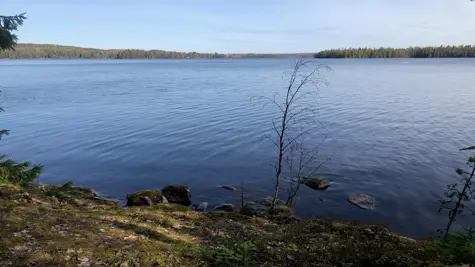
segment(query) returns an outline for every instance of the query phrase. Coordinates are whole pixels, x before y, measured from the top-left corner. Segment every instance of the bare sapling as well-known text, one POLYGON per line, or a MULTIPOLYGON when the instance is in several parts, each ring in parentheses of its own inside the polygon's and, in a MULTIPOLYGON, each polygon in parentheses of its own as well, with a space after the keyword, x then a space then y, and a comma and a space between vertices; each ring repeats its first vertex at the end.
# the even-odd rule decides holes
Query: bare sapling
POLYGON ((329 157, 321 161, 318 161, 318 157, 321 147, 326 139, 326 134, 323 138, 317 145, 307 145, 306 142, 308 135, 301 136, 295 140, 286 154, 286 161, 288 169, 288 177, 286 180, 288 183, 286 206, 293 206, 295 198, 301 186, 306 180, 315 175, 316 172, 330 159, 329 157))
MULTIPOLYGON (((439 212, 445 210, 449 210, 448 217, 448 221, 446 226, 444 230, 442 230, 445 239, 449 234, 454 221, 456 221, 457 215, 461 214, 466 209, 474 213, 471 209, 467 206, 468 202, 475 198, 475 188, 473 188, 474 184, 475 166, 475 156, 469 156, 467 162, 467 166, 466 170, 459 168, 455 171, 460 177, 460 183, 455 183, 447 185, 447 190, 445 193, 447 200, 440 200, 441 206, 439 212)), ((462 150, 475 150, 475 146, 461 149, 462 150)))
POLYGON ((271 97, 259 97, 266 100, 275 106, 278 112, 278 117, 272 120, 272 127, 273 133, 269 138, 277 149, 277 159, 274 167, 275 171, 273 196, 270 210, 274 210, 277 202, 281 185, 285 162, 287 152, 293 149, 295 151, 301 149, 295 146, 296 142, 316 130, 317 125, 313 125, 316 115, 316 100, 318 89, 321 85, 328 85, 327 80, 321 75, 322 71, 331 69, 327 65, 319 64, 314 60, 300 59, 293 63, 292 70, 286 76, 288 79, 283 96, 278 91, 271 97))

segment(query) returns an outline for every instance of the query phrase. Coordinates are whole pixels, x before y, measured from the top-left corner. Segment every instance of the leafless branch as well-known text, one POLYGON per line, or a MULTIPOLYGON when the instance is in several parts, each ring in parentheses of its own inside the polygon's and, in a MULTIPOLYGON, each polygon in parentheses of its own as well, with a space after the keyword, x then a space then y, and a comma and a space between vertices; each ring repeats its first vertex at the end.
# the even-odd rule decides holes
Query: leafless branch
POLYGON ((314 118, 316 114, 316 110, 306 103, 305 99, 314 99, 318 90, 319 84, 328 85, 328 82, 321 76, 320 71, 324 69, 329 70, 326 65, 316 64, 317 61, 301 59, 294 62, 291 72, 285 74, 288 78, 288 82, 282 102, 277 99, 281 97, 277 92, 271 97, 262 96, 256 99, 265 101, 277 107, 280 112, 278 120, 272 119, 272 128, 275 138, 271 138, 273 144, 278 150, 278 155, 275 167, 275 184, 272 208, 275 208, 275 204, 279 193, 280 182, 284 167, 283 162, 287 163, 290 176, 297 176, 297 184, 292 183, 292 194, 294 197, 300 186, 301 177, 307 166, 314 162, 316 158, 315 154, 319 152, 320 145, 309 150, 305 149, 304 144, 305 136, 315 130, 314 123, 314 118), (308 91, 303 89, 308 86, 313 86, 317 89, 308 91), (300 129, 300 133, 294 133, 294 128, 300 129), (298 162, 294 163, 296 155, 298 158, 298 162))

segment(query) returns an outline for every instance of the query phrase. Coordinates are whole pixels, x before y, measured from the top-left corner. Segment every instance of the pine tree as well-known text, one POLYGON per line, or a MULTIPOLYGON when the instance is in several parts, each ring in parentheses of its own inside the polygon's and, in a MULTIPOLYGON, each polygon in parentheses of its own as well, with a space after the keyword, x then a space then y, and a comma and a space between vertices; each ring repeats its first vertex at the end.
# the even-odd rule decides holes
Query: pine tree
POLYGON ((21 13, 23 14, 12 16, 0 16, 0 50, 6 50, 10 49, 13 50, 16 43, 18 39, 16 35, 13 32, 18 30, 19 26, 23 25, 23 21, 27 19, 25 15, 27 13, 21 13))
MULTIPOLYGON (((32 165, 28 162, 19 163, 9 159, 4 155, 0 154, 0 183, 11 183, 22 184, 29 183, 36 179, 41 173, 43 166, 41 165, 32 165)), ((21 26, 26 18, 25 13, 15 16, 0 16, 0 51, 7 50, 14 50, 17 40, 17 36, 11 32, 16 31, 20 25, 21 26)), ((0 140, 3 135, 9 135, 9 130, 0 130, 0 140)), ((4 111, 1 107, 0 112, 4 111)))

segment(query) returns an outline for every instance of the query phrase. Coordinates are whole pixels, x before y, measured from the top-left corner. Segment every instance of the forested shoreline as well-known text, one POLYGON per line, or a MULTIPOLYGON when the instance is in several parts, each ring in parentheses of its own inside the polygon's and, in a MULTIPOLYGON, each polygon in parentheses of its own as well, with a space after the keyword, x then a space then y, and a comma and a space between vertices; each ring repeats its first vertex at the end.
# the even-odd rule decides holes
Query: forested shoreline
POLYGON ((203 58, 207 59, 218 58, 280 58, 303 57, 326 58, 443 58, 452 57, 456 58, 465 57, 475 57, 475 45, 428 47, 388 48, 355 48, 323 50, 315 54, 307 53, 277 54, 260 54, 256 53, 234 54, 210 53, 186 52, 182 52, 159 50, 121 49, 99 49, 47 44, 18 44, 14 50, 6 50, 0 52, 0 58, 15 59, 190 59, 203 58))
POLYGON ((18 44, 15 48, 15 50, 7 50, 0 52, 0 58, 19 59, 38 59, 42 58, 59 59, 63 58, 70 59, 74 58, 83 59, 127 59, 132 58, 143 59, 166 58, 224 58, 225 54, 212 53, 182 52, 155 50, 123 49, 105 49, 85 48, 72 46, 68 46, 45 44, 18 44))
POLYGON ((297 57, 312 57, 313 53, 287 54, 258 54, 254 53, 238 54, 207 53, 189 52, 182 52, 159 50, 122 49, 102 49, 88 48, 47 44, 18 44, 14 50, 10 50, 0 51, 0 58, 15 59, 176 59, 213 58, 274 58, 297 57))
POLYGON ((324 50, 315 54, 314 58, 444 58, 451 57, 455 58, 466 57, 475 57, 475 45, 462 45, 460 46, 450 46, 428 47, 391 48, 356 48, 336 49, 324 50))

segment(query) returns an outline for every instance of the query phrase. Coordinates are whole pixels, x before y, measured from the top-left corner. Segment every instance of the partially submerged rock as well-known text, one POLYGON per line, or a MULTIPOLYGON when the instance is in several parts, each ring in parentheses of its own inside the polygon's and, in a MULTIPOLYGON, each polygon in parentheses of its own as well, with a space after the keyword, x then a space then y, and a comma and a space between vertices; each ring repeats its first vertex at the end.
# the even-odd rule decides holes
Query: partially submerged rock
POLYGON ((373 210, 375 208, 376 202, 375 198, 366 194, 356 194, 358 195, 349 196, 349 197, 348 201, 353 204, 363 209, 369 210, 373 210))
POLYGON ((144 190, 131 194, 127 195, 127 206, 149 206, 162 203, 168 203, 167 200, 162 193, 156 190, 144 190))
POLYGON ((235 208, 236 207, 232 204, 223 204, 214 208, 216 209, 214 210, 218 210, 228 212, 233 212, 235 208))
POLYGON ((330 185, 328 179, 322 178, 309 178, 304 181, 304 183, 305 185, 310 188, 316 190, 326 190, 330 185))
POLYGON ((221 185, 220 187, 227 190, 231 191, 235 191, 238 190, 234 187, 226 185, 221 185))
POLYGON ((185 206, 187 206, 191 205, 191 193, 187 186, 175 185, 171 185, 164 187, 161 191, 168 201, 169 203, 178 204, 185 206))

